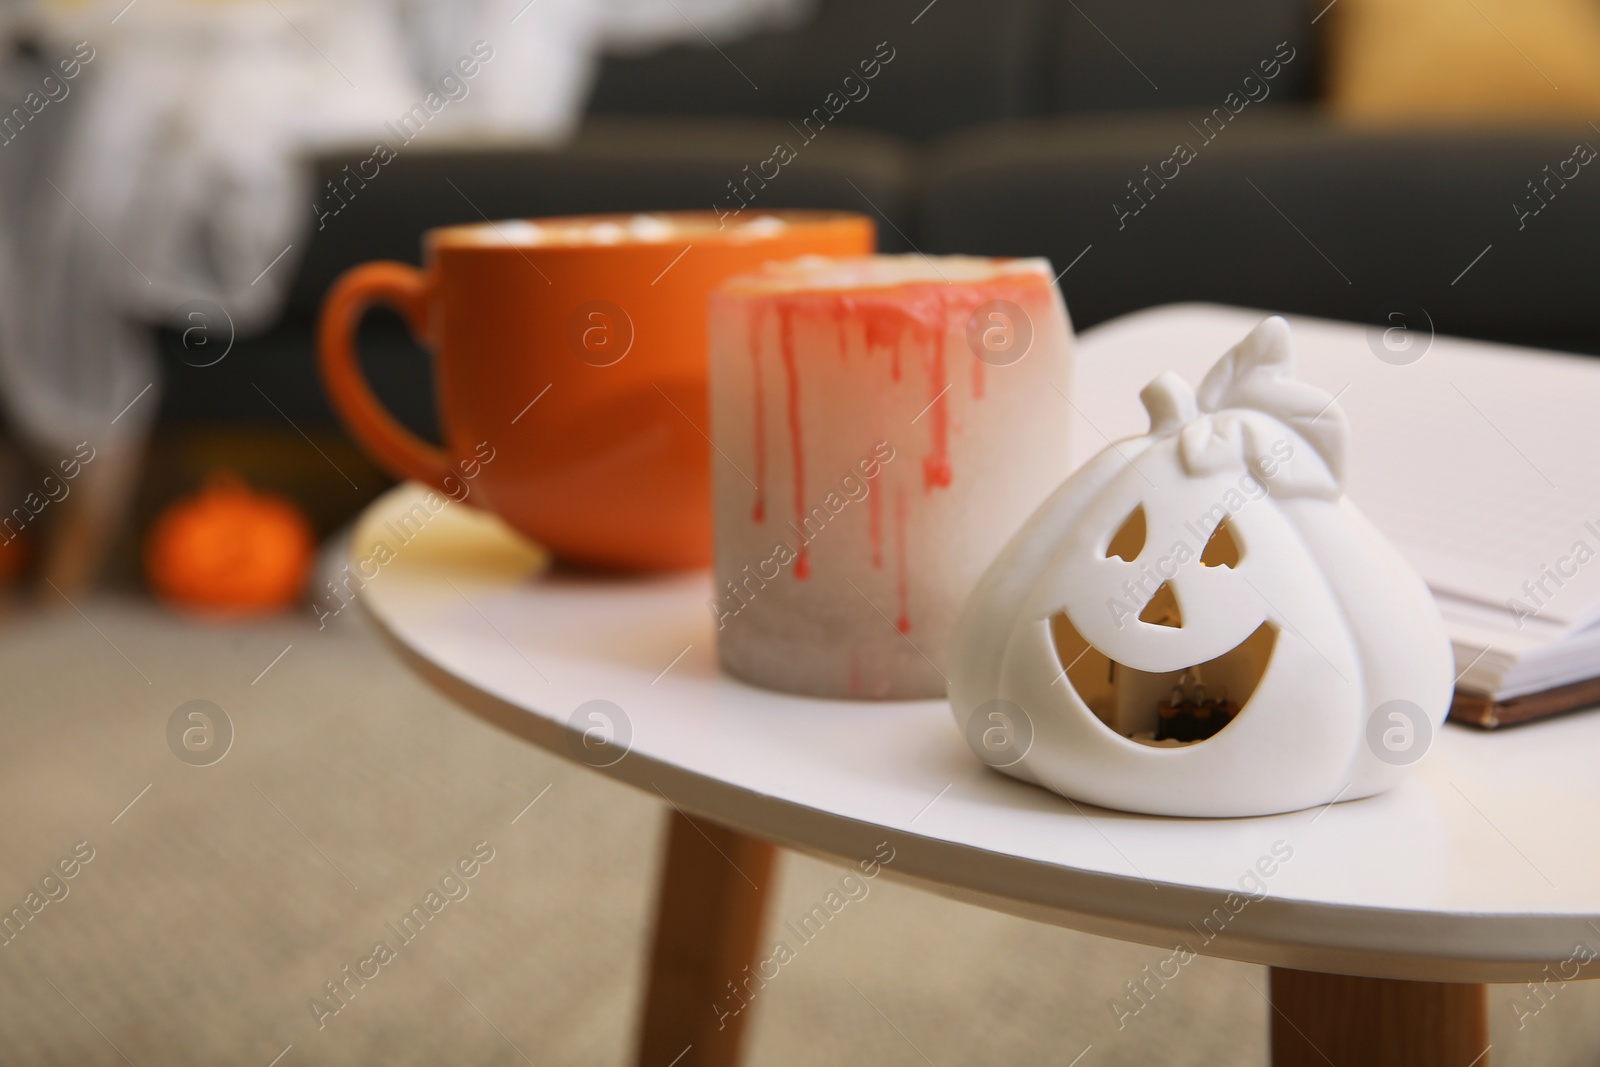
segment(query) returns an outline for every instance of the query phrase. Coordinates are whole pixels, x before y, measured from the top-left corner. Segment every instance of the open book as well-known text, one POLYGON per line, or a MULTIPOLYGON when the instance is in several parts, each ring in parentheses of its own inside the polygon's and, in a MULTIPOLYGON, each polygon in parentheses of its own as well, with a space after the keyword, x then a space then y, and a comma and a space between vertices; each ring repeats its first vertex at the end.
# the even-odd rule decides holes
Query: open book
MULTIPOLYGON (((1423 576, 1436 596, 1454 645, 1459 674, 1454 717, 1494 726, 1600 702, 1600 381, 1600 359, 1444 337, 1430 337, 1426 321, 1391 330, 1291 316, 1300 378, 1324 388, 1348 413, 1353 438, 1346 492, 1423 576)), ((1219 356, 1269 313, 1194 303, 1150 309, 1102 324, 1080 335, 1070 413, 1073 456, 1080 463, 1112 441, 1147 430, 1138 390, 1159 372, 1171 368, 1195 384, 1219 356)))

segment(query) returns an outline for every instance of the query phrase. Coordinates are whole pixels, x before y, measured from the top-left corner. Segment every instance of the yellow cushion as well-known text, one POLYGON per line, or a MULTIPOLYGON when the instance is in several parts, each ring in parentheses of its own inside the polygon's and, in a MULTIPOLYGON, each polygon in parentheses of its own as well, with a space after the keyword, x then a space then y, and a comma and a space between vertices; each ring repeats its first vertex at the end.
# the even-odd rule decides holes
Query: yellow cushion
POLYGON ((1600 118, 1600 5, 1588 0, 1340 0, 1328 12, 1329 104, 1335 116, 1357 122, 1385 124, 1427 122, 1484 124, 1528 121, 1600 118))

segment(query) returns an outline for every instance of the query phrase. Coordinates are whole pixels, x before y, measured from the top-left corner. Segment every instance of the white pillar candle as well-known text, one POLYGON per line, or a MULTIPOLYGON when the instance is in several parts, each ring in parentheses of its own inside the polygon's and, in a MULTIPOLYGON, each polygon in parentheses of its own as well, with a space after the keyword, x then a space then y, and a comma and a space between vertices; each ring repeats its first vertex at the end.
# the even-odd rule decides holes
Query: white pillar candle
POLYGON ((710 336, 716 589, 712 601, 721 665, 739 678, 775 689, 824 697, 905 699, 943 696, 945 657, 955 618, 976 580, 1012 532, 1068 474, 1067 437, 1071 328, 1047 261, 904 255, 842 259, 808 258, 775 264, 725 284, 712 298, 710 336))

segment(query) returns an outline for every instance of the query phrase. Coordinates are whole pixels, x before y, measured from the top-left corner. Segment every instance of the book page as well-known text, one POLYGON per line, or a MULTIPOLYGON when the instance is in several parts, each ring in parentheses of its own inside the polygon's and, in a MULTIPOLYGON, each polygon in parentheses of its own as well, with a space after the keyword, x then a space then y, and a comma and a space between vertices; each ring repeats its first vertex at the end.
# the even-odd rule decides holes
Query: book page
MULTIPOLYGON (((1600 619, 1600 394, 1600 360, 1437 336, 1417 362, 1397 367, 1377 358, 1365 326, 1290 316, 1300 377, 1336 395, 1350 422, 1353 437, 1346 492, 1436 590, 1505 610, 1506 626, 1516 627, 1507 602, 1514 597, 1528 614, 1567 632, 1600 619)), ((1072 390, 1074 457, 1081 462, 1113 440, 1144 433, 1149 427, 1136 394, 1161 370, 1173 369, 1193 384, 1267 313, 1207 305, 1175 305, 1130 315, 1087 332, 1081 338, 1072 390)))

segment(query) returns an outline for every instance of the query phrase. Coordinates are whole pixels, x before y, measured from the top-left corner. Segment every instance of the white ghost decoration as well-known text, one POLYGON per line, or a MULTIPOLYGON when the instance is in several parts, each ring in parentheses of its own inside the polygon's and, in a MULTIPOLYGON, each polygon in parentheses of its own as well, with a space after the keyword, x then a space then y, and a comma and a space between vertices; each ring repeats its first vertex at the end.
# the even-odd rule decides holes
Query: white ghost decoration
POLYGON ((1427 748, 1447 713, 1453 686, 1453 657, 1437 607, 1424 583, 1342 492, 1349 424, 1329 394, 1294 378, 1290 330, 1284 318, 1267 318, 1213 367, 1196 392, 1171 371, 1156 378, 1140 394, 1151 421, 1149 433, 1109 447, 1078 470, 1025 522, 981 578, 958 620, 949 666, 950 704, 976 755, 1010 775, 1096 805, 1151 814, 1220 817, 1271 814, 1373 795, 1394 786, 1427 748))

